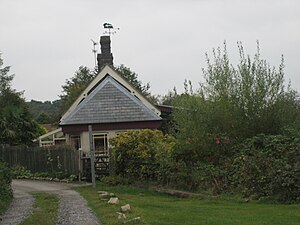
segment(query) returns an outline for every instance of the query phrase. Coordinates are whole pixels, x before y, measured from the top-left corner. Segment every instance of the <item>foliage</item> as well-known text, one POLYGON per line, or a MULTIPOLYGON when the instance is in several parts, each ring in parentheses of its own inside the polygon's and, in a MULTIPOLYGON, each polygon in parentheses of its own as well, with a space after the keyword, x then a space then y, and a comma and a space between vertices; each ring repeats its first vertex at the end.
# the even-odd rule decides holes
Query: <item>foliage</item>
POLYGON ((78 179, 78 177, 77 176, 73 174, 69 175, 68 173, 64 173, 61 171, 38 172, 33 173, 25 167, 20 165, 17 165, 11 168, 12 178, 17 179, 25 179, 44 180, 49 180, 60 181, 62 180, 72 182, 78 179))
POLYGON ((279 67, 278 72, 275 68, 271 68, 267 62, 260 58, 259 47, 253 59, 245 55, 242 45, 239 45, 240 61, 236 69, 231 65, 227 53, 226 45, 225 43, 223 53, 219 48, 213 51, 213 57, 212 61, 207 54, 207 69, 202 70, 207 81, 200 88, 197 93, 194 93, 190 84, 185 84, 186 93, 176 100, 176 108, 174 117, 178 130, 177 137, 180 143, 179 148, 179 152, 181 156, 188 155, 196 160, 209 161, 217 165, 222 157, 232 157, 231 146, 247 138, 261 133, 270 134, 278 134, 283 132, 285 128, 293 125, 295 121, 299 121, 299 107, 297 94, 289 88, 285 89, 284 86, 283 60, 279 67))
POLYGON ((232 183, 246 196, 254 196, 257 198, 271 198, 283 202, 300 202, 300 138, 288 137, 280 135, 259 135, 246 140, 236 148, 238 153, 235 157, 232 164, 232 183))
POLYGON ((59 122, 61 105, 62 104, 61 100, 49 101, 42 102, 42 101, 31 100, 30 102, 27 102, 28 107, 30 112, 33 116, 33 117, 38 123, 43 124, 55 124, 59 122))
POLYGON ((58 196, 54 194, 44 193, 34 193, 35 201, 33 207, 34 205, 34 212, 28 217, 19 224, 22 225, 38 225, 42 224, 47 225, 55 225, 57 222, 58 211, 59 205, 59 200, 58 196))
POLYGON ((138 79, 138 74, 137 74, 129 69, 131 68, 124 66, 122 63, 121 65, 115 68, 118 73, 126 80, 137 90, 146 97, 150 97, 150 91, 149 93, 150 85, 149 83, 145 84, 144 84, 139 80, 138 79))
POLYGON ((168 91, 168 93, 162 96, 160 96, 160 100, 159 101, 161 105, 165 105, 172 106, 174 105, 174 100, 179 96, 180 96, 177 92, 176 88, 174 87, 172 91, 168 91))
POLYGON ((62 86, 63 92, 62 90, 63 94, 61 95, 60 95, 62 103, 62 111, 64 112, 68 109, 84 90, 95 77, 97 75, 95 71, 92 71, 88 68, 84 66, 80 66, 78 70, 75 72, 74 77, 73 77, 68 80, 66 80, 66 83, 62 86))
MULTIPOLYGON (((174 119, 176 126, 176 134, 177 143, 174 155, 178 170, 174 178, 186 188, 194 190, 209 190, 215 193, 219 193, 230 190, 234 187, 230 179, 234 170, 235 174, 235 184, 247 195, 267 196, 281 200, 285 198, 295 200, 296 181, 294 176, 298 173, 297 169, 290 172, 287 167, 292 166, 284 160, 276 164, 276 160, 265 158, 269 155, 256 151, 252 152, 252 159, 244 164, 240 164, 236 171, 231 166, 232 159, 239 155, 243 149, 237 147, 247 138, 251 138, 258 134, 273 135, 284 134, 293 137, 299 137, 300 119, 298 94, 284 85, 284 65, 283 58, 277 70, 269 65, 265 60, 261 59, 259 45, 253 59, 245 55, 242 45, 238 44, 240 59, 238 64, 235 68, 230 62, 225 43, 223 50, 214 48, 212 60, 207 53, 207 69, 203 69, 205 81, 195 93, 190 82, 184 81, 185 92, 173 99, 175 106, 174 119), (265 171, 261 166, 267 169, 267 164, 262 162, 269 162, 271 167, 279 164, 287 175, 276 174, 278 181, 269 182, 277 167, 274 166, 274 171, 265 171), (252 179, 260 177, 267 176, 269 180, 262 184, 258 182, 257 189, 251 189, 252 179), (280 181, 287 183, 286 179, 290 179, 289 188, 280 187, 280 181), (245 190, 240 187, 244 183, 250 185, 245 190), (246 174, 239 174, 241 170, 246 174), (256 175, 250 172, 257 171, 256 175), (248 167, 243 170, 243 165, 248 167), (278 191, 282 190, 281 196, 278 191)), ((292 153, 287 153, 284 157, 290 156, 299 150, 295 147, 292 153)), ((265 136, 266 142, 270 140, 265 136)), ((295 163, 292 168, 297 168, 295 163)))
POLYGON ((196 225, 200 224, 213 225, 229 225, 233 224, 246 225, 262 225, 266 224, 287 225, 285 224, 294 225, 299 224, 300 210, 300 205, 291 205, 267 204, 241 201, 240 199, 236 199, 228 195, 222 199, 217 198, 213 196, 205 198, 204 199, 195 197, 191 198, 179 198, 155 192, 156 191, 138 188, 130 186, 108 186, 101 183, 97 183, 96 189, 90 187, 79 187, 75 189, 88 201, 88 204, 93 210, 102 224, 121 224, 116 218, 116 211, 120 210, 119 206, 108 206, 106 201, 99 201, 97 191, 106 191, 111 192, 117 195, 121 202, 120 204, 130 204, 134 212, 126 215, 133 216, 140 216, 145 224, 166 225, 166 224, 179 225, 183 224, 196 225))
POLYGON ((155 131, 146 129, 147 130, 134 130, 122 133, 110 141, 113 147, 112 151, 116 166, 115 171, 117 175, 133 180, 138 180, 153 181, 166 179, 167 174, 163 173, 167 170, 170 161, 172 152, 175 145, 175 141, 171 136, 165 135, 160 131, 156 130, 155 131))
POLYGON ((11 83, 14 77, 14 75, 8 75, 10 68, 10 66, 6 66, 2 68, 1 67, 4 65, 3 60, 1 56, 2 55, 0 51, 0 95, 1 94, 3 90, 11 89, 11 83))
POLYGON ((0 215, 5 211, 12 199, 13 195, 11 187, 11 182, 12 180, 10 168, 9 169, 8 165, 0 160, 0 215))
POLYGON ((245 56, 242 44, 238 45, 240 57, 240 61, 236 69, 231 65, 227 53, 226 44, 224 44, 224 49, 222 54, 220 48, 213 52, 213 59, 212 63, 207 54, 207 62, 208 68, 203 71, 206 81, 200 89, 200 93, 208 100, 220 105, 225 113, 228 114, 228 118, 229 122, 227 128, 233 127, 235 131, 235 135, 239 134, 238 137, 250 137, 256 134, 262 133, 271 134, 275 134, 279 133, 284 125, 293 123, 298 116, 294 109, 297 98, 296 93, 289 88, 284 88, 284 62, 283 57, 278 69, 271 68, 266 61, 260 58, 260 52, 259 45, 257 45, 257 52, 252 60, 249 55, 245 56), (286 113, 290 116, 287 118, 286 113))
POLYGON ((25 167, 20 165, 15 165, 17 166, 12 167, 11 172, 12 170, 12 178, 17 179, 21 179, 28 178, 26 179, 33 177, 33 175, 30 170, 26 169, 25 167))
MULTIPOLYGON (((37 123, 34 121, 29 111, 24 99, 21 95, 23 93, 17 92, 11 88, 11 82, 13 78, 13 75, 8 75, 9 67, 5 67, 0 70, 0 82, 1 80, 0 92, 0 144, 18 145, 19 144, 31 144, 34 138, 35 138, 42 134, 40 132, 41 130, 37 123)), ((0 67, 4 64, 0 57, 0 67)))

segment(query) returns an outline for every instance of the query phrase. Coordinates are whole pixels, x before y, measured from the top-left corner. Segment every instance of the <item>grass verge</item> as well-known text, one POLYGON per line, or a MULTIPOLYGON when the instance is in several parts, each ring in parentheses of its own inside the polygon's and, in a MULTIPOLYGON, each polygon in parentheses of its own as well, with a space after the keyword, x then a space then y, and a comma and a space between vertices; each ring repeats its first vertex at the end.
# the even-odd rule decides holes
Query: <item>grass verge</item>
POLYGON ((57 220, 57 213, 59 205, 59 197, 53 194, 43 193, 32 193, 35 198, 34 206, 34 210, 33 214, 26 218, 20 225, 55 225, 57 220))
POLYGON ((97 182, 97 188, 87 187, 81 187, 75 188, 88 202, 89 206, 92 208, 103 225, 107 224, 112 225, 122 223, 117 220, 116 212, 120 210, 121 205, 127 203, 132 206, 133 212, 128 216, 133 217, 140 216, 142 219, 142 224, 165 225, 180 225, 184 224, 193 225, 230 225, 234 224, 245 225, 264 225, 268 224, 277 225, 295 225, 300 223, 300 205, 286 205, 274 204, 252 203, 240 202, 235 200, 213 199, 179 198, 157 193, 153 191, 136 188, 128 186, 107 186, 97 182), (120 204, 116 206, 107 205, 107 201, 101 201, 96 192, 101 190, 115 193, 120 198, 120 204))
POLYGON ((12 200, 12 197, 8 194, 5 193, 5 196, 1 196, 0 199, 0 216, 3 215, 8 208, 12 200))

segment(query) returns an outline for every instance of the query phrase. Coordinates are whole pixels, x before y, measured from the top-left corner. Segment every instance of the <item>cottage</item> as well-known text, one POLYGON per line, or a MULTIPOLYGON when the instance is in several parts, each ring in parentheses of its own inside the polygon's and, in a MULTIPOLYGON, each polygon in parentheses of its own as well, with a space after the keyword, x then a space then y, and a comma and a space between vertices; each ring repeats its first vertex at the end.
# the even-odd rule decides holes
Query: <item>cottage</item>
POLYGON ((158 108, 151 103, 141 94, 127 81, 113 68, 112 63, 113 58, 110 49, 110 36, 102 36, 100 40, 101 46, 101 54, 98 54, 98 67, 100 72, 62 117, 60 122, 60 126, 65 136, 67 144, 71 144, 83 150, 83 152, 88 152, 90 148, 88 126, 92 125, 94 146, 96 151, 102 151, 107 154, 109 150, 109 139, 117 135, 121 132, 133 129, 159 129, 162 120, 160 116, 161 112, 158 108))
POLYGON ((159 129, 162 121, 161 114, 161 108, 152 104, 127 81, 113 68, 113 57, 110 46, 110 36, 101 36, 100 40, 101 48, 101 53, 97 55, 98 67, 99 74, 95 78, 81 94, 62 117, 60 121, 59 128, 38 138, 40 146, 45 146, 61 144, 67 144, 71 145, 77 149, 82 149, 83 153, 88 153, 90 149, 90 138, 88 128, 90 124, 92 128, 92 135, 95 151, 100 152, 105 155, 109 155, 109 139, 116 136, 122 132, 134 129, 159 129))

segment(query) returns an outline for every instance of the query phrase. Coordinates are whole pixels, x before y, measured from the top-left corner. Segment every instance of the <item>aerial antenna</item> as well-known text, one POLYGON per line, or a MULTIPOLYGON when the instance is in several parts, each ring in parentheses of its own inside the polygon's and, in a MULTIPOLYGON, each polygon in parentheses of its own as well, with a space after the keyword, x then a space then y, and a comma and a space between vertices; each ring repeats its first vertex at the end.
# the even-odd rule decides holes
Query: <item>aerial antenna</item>
POLYGON ((97 54, 96 45, 98 45, 97 41, 96 43, 92 38, 91 40, 93 44, 93 48, 92 51, 94 55, 95 65, 96 68, 97 66, 97 54))
POLYGON ((103 26, 105 30, 104 34, 108 34, 110 36, 116 33, 118 29, 119 30, 121 29, 119 28, 114 28, 112 24, 108 23, 104 23, 103 26))

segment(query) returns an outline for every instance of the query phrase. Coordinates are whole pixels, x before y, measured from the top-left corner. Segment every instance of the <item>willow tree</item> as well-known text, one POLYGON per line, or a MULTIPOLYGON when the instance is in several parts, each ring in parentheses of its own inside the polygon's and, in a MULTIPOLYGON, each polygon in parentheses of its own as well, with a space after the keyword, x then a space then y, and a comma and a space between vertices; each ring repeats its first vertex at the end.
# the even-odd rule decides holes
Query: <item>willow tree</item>
POLYGON ((280 134, 290 127, 294 126, 295 122, 299 120, 299 115, 297 93, 291 89, 289 85, 286 88, 284 80, 284 61, 282 56, 279 68, 271 67, 266 60, 262 59, 260 53, 259 45, 257 43, 257 51, 253 58, 245 54, 242 44, 238 42, 239 58, 239 63, 234 67, 230 62, 226 47, 226 42, 222 48, 213 49, 212 58, 206 53, 207 68, 203 69, 203 73, 205 81, 195 93, 186 93, 184 97, 178 99, 176 105, 178 110, 175 113, 175 119, 178 126, 178 137, 180 144, 179 150, 182 156, 189 155, 192 159, 204 161, 208 159, 213 162, 218 163, 223 158, 232 154, 230 146, 244 139, 261 133, 268 134, 280 134))

